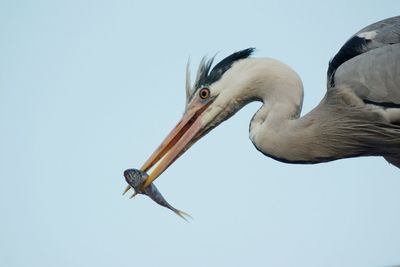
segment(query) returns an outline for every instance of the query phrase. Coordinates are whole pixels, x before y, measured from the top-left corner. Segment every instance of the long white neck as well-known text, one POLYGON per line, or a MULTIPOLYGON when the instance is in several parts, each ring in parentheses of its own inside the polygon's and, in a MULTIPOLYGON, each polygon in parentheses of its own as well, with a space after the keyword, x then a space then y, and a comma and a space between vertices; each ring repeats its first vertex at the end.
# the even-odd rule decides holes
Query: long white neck
MULTIPOLYGON (((324 130, 335 128, 335 121, 323 121, 327 118, 333 118, 324 105, 321 110, 321 105, 305 116, 300 118, 303 99, 303 86, 300 78, 290 67, 278 61, 271 59, 251 59, 247 62, 243 62, 242 77, 247 77, 239 87, 243 88, 243 84, 247 84, 246 90, 249 99, 258 99, 263 102, 263 106, 259 109, 252 119, 250 125, 250 138, 257 149, 268 156, 284 162, 301 163, 314 163, 332 160, 353 155, 344 155, 342 151, 346 150, 346 146, 353 146, 352 141, 346 142, 346 136, 337 137, 335 132, 331 132, 324 130)), ((243 91, 239 94, 244 95, 243 91)))
POLYGON ((288 66, 278 61, 269 58, 265 64, 256 64, 265 68, 257 71, 251 70, 251 73, 260 75, 260 77, 251 77, 252 81, 249 83, 254 85, 253 89, 251 93, 264 103, 253 117, 250 124, 250 138, 256 148, 266 155, 279 160, 289 162, 313 162, 323 155, 320 155, 321 149, 316 147, 315 136, 315 127, 318 126, 306 117, 300 118, 303 99, 303 86, 300 78, 295 71, 288 66), (254 80, 259 81, 254 84, 254 80))

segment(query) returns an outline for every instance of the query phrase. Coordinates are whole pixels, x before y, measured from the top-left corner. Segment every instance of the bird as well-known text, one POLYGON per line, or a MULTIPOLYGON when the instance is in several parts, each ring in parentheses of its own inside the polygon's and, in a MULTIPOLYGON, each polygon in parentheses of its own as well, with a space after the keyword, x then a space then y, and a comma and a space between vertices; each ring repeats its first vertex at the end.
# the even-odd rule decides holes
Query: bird
POLYGON ((186 68, 186 100, 185 111, 181 119, 141 168, 142 172, 152 170, 141 188, 144 189, 163 173, 167 168, 197 141, 223 122, 231 117, 245 105, 254 101, 261 101, 262 105, 252 118, 249 127, 249 136, 256 149, 265 155, 281 162, 300 164, 313 164, 347 158, 367 156, 382 156, 390 163, 400 169, 400 15, 379 21, 360 30, 348 39, 328 64, 326 94, 317 106, 302 117, 303 85, 299 75, 290 67, 277 59, 252 57, 255 48, 249 48, 235 52, 213 66, 214 57, 201 59, 195 80, 192 85, 189 62, 186 68))

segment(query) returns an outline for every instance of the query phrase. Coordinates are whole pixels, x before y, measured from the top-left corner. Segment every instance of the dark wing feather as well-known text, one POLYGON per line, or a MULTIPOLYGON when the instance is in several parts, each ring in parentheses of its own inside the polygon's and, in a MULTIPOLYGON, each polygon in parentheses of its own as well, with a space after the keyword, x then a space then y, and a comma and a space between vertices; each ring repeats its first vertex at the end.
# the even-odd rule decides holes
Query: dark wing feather
POLYGON ((362 54, 375 49, 389 45, 400 43, 400 15, 395 17, 389 18, 370 25, 364 28, 351 37, 342 47, 339 51, 332 59, 329 64, 328 71, 328 86, 333 87, 335 84, 335 75, 336 71, 342 64, 351 59, 362 54))

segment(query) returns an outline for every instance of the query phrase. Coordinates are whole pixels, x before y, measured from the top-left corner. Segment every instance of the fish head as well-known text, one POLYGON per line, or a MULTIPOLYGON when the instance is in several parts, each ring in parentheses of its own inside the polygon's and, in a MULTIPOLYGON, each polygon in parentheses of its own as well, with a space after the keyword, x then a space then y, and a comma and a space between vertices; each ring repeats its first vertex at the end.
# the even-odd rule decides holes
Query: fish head
POLYGON ((127 183, 134 188, 136 192, 140 191, 140 188, 148 176, 145 172, 135 169, 128 169, 124 171, 124 176, 127 183))

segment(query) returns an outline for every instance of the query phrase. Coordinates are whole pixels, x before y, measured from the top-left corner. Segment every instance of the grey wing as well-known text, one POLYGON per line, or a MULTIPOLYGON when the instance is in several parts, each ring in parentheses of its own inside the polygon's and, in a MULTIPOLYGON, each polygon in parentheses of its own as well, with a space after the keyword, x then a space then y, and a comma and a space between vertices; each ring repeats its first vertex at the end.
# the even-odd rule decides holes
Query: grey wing
POLYGON ((377 48, 357 56, 345 62, 336 70, 335 77, 335 88, 344 87, 349 88, 366 103, 374 104, 385 107, 393 107, 400 108, 400 43, 377 48))
POLYGON ((336 82, 336 71, 342 64, 352 59, 353 58, 375 49, 395 44, 400 43, 400 16, 393 17, 383 20, 370 25, 360 30, 349 39, 332 59, 329 64, 328 71, 328 88, 334 86, 336 82))

